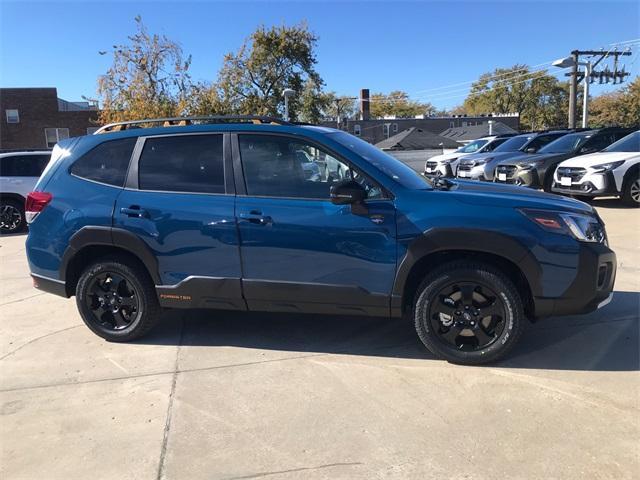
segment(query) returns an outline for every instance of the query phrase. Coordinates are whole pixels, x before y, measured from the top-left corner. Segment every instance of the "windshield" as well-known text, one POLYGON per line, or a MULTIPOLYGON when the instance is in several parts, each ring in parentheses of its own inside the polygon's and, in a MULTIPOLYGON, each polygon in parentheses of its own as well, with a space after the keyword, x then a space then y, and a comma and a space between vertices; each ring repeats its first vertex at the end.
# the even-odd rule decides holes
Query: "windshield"
POLYGON ((591 137, 591 134, 585 133, 574 133, 563 136, 547 145, 538 151, 541 153, 566 153, 573 152, 583 144, 587 139, 591 137))
POLYGON ((637 131, 624 137, 603 150, 605 152, 640 152, 640 131, 637 131))
POLYGON ((489 140, 480 139, 472 142, 456 150, 456 152, 461 153, 473 153, 479 151, 488 141, 489 140))
POLYGON ((353 151, 404 187, 412 189, 427 189, 432 187, 425 178, 402 162, 391 156, 369 143, 344 132, 336 132, 329 134, 330 138, 347 148, 353 151))
POLYGON ((517 136, 510 138, 501 145, 496 148, 493 152, 513 152, 517 151, 528 141, 533 137, 529 136, 517 136))

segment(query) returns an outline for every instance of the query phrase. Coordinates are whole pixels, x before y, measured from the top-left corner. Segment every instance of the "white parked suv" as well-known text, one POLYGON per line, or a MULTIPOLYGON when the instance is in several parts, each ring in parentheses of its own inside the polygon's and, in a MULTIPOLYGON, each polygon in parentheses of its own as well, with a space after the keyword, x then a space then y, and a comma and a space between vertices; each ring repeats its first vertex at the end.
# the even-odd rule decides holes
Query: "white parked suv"
POLYGON ((624 137, 600 152, 572 158, 561 162, 555 170, 552 188, 553 192, 588 198, 604 196, 619 196, 624 203, 633 206, 640 206, 640 130, 624 137))
POLYGON ((26 198, 29 192, 33 191, 38 180, 49 160, 51 155, 51 151, 22 151, 0 153, 0 233, 15 233, 24 230, 26 226, 24 207, 26 198))
POLYGON ((426 161, 424 172, 426 176, 436 176, 455 177, 458 165, 461 158, 468 155, 476 153, 489 152, 500 145, 512 135, 507 134, 505 135, 498 135, 483 137, 475 140, 464 146, 459 148, 453 152, 443 154, 432 157, 426 161))

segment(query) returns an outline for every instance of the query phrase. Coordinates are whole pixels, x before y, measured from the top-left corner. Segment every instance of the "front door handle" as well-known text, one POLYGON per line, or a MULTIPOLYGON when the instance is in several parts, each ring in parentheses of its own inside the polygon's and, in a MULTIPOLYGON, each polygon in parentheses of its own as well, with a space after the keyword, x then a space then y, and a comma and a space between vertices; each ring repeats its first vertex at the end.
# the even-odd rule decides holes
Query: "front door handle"
POLYGON ((139 218, 143 218, 147 216, 147 211, 143 209, 136 205, 133 205, 129 207, 128 208, 124 207, 120 209, 120 213, 128 216, 129 217, 139 218))
POLYGON ((252 211, 248 213, 239 213, 239 220, 259 225, 267 225, 272 223, 272 219, 270 216, 266 216, 262 215, 262 212, 252 211))

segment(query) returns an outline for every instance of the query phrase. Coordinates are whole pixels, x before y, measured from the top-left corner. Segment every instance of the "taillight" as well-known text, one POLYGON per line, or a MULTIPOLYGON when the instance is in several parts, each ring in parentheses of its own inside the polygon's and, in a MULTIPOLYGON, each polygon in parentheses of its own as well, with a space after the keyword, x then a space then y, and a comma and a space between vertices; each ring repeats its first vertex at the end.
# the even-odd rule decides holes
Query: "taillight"
POLYGON ((31 223, 36 218, 39 213, 43 211, 45 207, 49 204, 53 197, 50 193, 46 192, 33 191, 29 193, 26 200, 25 205, 25 215, 27 223, 31 223))

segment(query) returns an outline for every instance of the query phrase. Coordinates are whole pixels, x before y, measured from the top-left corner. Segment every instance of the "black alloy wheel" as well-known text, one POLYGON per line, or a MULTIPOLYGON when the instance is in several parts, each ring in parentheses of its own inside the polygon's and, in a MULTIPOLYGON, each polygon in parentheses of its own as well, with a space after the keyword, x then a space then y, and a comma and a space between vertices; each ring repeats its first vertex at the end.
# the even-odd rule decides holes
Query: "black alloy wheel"
POLYGON ((140 262, 128 255, 112 255, 98 260, 87 266, 81 274, 76 287, 76 304, 84 322, 95 334, 110 341, 124 342, 140 338, 155 326, 159 319, 162 310, 159 304, 155 286, 148 272, 140 262))
POLYGON ((439 339, 448 346, 463 351, 476 351, 484 348, 495 342, 502 332, 505 324, 505 307, 501 298, 488 286, 475 282, 455 282, 440 289, 430 306, 428 316, 433 329, 437 334, 439 339))
POLYGON ((105 271, 93 278, 88 287, 88 294, 85 300, 94 317, 94 321, 103 328, 111 330, 121 330, 129 326, 139 311, 139 295, 131 283, 123 276, 113 272, 105 271))
POLYGON ((491 265, 471 260, 459 260, 441 265, 426 276, 418 287, 414 297, 413 318, 417 334, 427 349, 437 356, 453 363, 468 365, 477 365, 493 362, 505 356, 517 342, 523 331, 526 320, 522 295, 505 272, 491 265))
POLYGON ((0 203, 0 231, 3 233, 16 233, 22 231, 25 225, 23 210, 18 202, 13 200, 2 200, 0 203))

